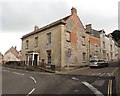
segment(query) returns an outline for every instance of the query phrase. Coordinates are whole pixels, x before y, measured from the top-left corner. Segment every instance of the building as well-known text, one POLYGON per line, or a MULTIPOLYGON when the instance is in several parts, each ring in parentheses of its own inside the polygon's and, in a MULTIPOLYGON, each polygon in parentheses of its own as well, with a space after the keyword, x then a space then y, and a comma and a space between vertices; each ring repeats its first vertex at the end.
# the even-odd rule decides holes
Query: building
POLYGON ((101 45, 101 58, 106 60, 110 62, 118 59, 118 47, 116 43, 112 37, 112 35, 110 34, 106 35, 104 30, 99 31, 102 33, 100 33, 101 45))
POLYGON ((92 29, 92 24, 88 24, 87 26, 86 24, 86 30, 88 41, 87 39, 88 43, 88 48, 89 52, 88 50, 89 54, 88 52, 89 57, 89 61, 91 59, 100 59, 101 57, 100 49, 101 45, 100 36, 100 32, 94 29, 92 29))
POLYGON ((20 61, 19 54, 19 53, 16 49, 16 45, 14 48, 13 45, 10 49, 5 52, 4 56, 4 60, 5 62, 12 61, 20 61))
POLYGON ((3 55, 0 51, 0 63, 4 62, 3 61, 3 55))
POLYGON ((63 70, 67 67, 74 66, 83 66, 87 65, 87 46, 86 35, 86 31, 80 19, 77 15, 77 10, 74 8, 71 9, 71 14, 68 16, 52 23, 48 25, 41 28, 40 28, 37 26, 34 27, 34 31, 22 36, 22 54, 23 56, 22 60, 26 62, 27 65, 38 66, 42 60, 48 65, 54 65, 56 66, 56 70, 63 70))

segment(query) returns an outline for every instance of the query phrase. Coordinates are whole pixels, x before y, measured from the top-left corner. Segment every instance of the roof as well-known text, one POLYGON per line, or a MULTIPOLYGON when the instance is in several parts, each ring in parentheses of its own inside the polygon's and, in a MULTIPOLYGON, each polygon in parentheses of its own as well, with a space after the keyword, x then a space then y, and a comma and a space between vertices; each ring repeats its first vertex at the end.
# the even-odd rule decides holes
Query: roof
POLYGON ((13 53, 17 58, 18 56, 18 51, 15 49, 17 48, 12 46, 10 49, 5 52, 5 55, 10 52, 13 53))
POLYGON ((67 16, 54 22, 47 25, 41 28, 36 31, 31 32, 21 37, 23 38, 20 39, 23 39, 31 35, 33 35, 37 33, 41 32, 47 29, 60 24, 66 24, 66 20, 72 15, 68 15, 70 16, 67 16))
POLYGON ((90 34, 93 34, 94 37, 100 38, 100 32, 96 30, 92 29, 91 28, 90 34))

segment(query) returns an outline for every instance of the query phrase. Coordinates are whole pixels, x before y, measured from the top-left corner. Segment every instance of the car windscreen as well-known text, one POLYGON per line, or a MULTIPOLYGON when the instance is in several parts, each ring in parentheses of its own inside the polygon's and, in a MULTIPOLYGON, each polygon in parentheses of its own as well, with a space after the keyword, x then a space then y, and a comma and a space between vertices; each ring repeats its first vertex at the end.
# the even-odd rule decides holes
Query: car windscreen
POLYGON ((104 60, 98 60, 98 62, 104 62, 104 60))
POLYGON ((89 62, 97 62, 97 60, 92 60, 89 62))

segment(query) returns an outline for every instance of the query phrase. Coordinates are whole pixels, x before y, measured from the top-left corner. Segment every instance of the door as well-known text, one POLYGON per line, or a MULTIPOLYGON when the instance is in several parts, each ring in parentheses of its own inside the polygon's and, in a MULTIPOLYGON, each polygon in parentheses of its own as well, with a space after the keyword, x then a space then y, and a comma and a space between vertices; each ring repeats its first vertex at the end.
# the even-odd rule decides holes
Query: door
POLYGON ((34 66, 37 66, 38 56, 38 54, 34 54, 34 66))

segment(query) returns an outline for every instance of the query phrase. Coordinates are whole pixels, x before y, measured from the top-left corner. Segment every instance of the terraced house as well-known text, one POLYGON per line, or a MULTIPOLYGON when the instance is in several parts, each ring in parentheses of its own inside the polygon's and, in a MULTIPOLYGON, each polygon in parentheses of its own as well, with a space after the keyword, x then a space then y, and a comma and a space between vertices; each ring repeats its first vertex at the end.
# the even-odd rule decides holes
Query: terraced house
POLYGON ((70 66, 83 66, 87 65, 87 48, 86 31, 80 19, 77 15, 77 10, 74 8, 71 9, 71 14, 59 20, 52 23, 41 28, 40 28, 37 26, 34 27, 34 31, 27 34, 22 37, 22 52, 23 56, 22 60, 26 62, 27 65, 33 65, 38 66, 40 63, 43 59, 48 66, 51 65, 51 64, 56 66, 56 70, 62 70, 70 66))

